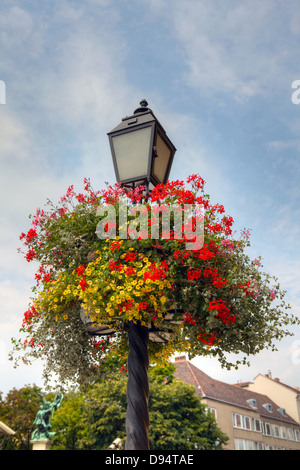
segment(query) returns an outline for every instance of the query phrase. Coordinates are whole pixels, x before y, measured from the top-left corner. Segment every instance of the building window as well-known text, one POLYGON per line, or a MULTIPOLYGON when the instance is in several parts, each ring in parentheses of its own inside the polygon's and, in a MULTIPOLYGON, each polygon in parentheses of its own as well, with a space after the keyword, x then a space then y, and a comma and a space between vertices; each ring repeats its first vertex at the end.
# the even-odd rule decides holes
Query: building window
POLYGON ((284 416, 286 416, 286 410, 283 408, 279 408, 276 410, 284 416))
POLYGON ((299 442, 300 440, 300 431, 298 429, 294 429, 294 437, 295 441, 299 442))
POLYGON ((210 412, 214 417, 216 422, 217 422, 217 410, 214 408, 208 407, 208 409, 210 412))
POLYGON ((257 408, 257 403, 256 399, 249 399, 246 401, 250 404, 249 405, 255 408, 257 408))
POLYGON ((272 413, 272 405, 273 404, 267 403, 262 405, 268 412, 272 413))
POLYGON ((251 430, 251 420, 249 416, 245 416, 240 414, 233 413, 233 426, 237 428, 249 430, 251 430))
POLYGON ((233 425, 234 427, 248 430, 251 430, 251 420, 249 416, 245 416, 240 414, 233 413, 233 425))
POLYGON ((253 431, 260 432, 261 432, 261 421, 259 419, 253 418, 252 419, 252 427, 253 431))
POLYGON ((250 430, 251 430, 251 422, 250 417, 246 416, 244 417, 245 429, 250 430))
POLYGON ((264 450, 264 444, 261 442, 254 442, 254 449, 257 450, 264 450))
POLYGON ((280 435, 280 429, 278 425, 272 425, 272 433, 274 437, 278 437, 279 439, 280 435))
POLYGON ((235 450, 255 450, 255 443, 252 441, 246 439, 236 438, 234 439, 235 445, 235 450))
POLYGON ((263 422, 261 423, 262 427, 262 431, 264 435, 268 436, 272 436, 271 425, 269 423, 263 422))
POLYGON ((287 439, 287 432, 285 427, 283 426, 281 426, 280 429, 281 433, 280 437, 284 439, 287 439))
POLYGON ((287 436, 289 440, 293 440, 295 439, 294 436, 294 432, 293 428, 287 428, 287 436))

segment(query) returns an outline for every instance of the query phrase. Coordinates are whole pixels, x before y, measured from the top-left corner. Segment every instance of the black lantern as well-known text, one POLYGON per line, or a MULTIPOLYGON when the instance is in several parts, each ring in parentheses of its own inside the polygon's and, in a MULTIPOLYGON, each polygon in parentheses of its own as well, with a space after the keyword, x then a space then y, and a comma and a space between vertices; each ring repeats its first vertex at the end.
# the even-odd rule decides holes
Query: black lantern
POLYGON ((151 189, 158 184, 167 182, 176 149, 170 140, 167 136, 165 131, 149 107, 146 99, 140 102, 141 107, 137 108, 131 116, 123 118, 121 123, 110 132, 108 134, 117 181, 127 186, 134 186, 145 185, 147 189, 151 189))

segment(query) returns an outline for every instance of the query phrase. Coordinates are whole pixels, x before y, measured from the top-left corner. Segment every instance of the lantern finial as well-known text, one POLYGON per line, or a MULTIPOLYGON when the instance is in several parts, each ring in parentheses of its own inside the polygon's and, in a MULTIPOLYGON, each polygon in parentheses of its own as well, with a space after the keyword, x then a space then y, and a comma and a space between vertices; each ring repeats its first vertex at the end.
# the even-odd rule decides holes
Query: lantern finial
POLYGON ((141 99, 140 105, 141 107, 136 109, 134 112, 134 114, 142 112, 145 112, 149 110, 148 105, 148 104, 147 100, 143 99, 142 101, 141 99))

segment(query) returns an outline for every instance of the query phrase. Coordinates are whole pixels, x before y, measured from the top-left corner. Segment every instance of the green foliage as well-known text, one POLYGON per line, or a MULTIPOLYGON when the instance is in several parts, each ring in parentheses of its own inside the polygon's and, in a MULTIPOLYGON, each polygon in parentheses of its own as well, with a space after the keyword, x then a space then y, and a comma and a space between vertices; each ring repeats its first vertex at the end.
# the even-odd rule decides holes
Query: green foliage
MULTIPOLYGON (((228 439, 218 428, 213 417, 196 394, 193 387, 185 384, 173 376, 174 366, 169 363, 165 370, 168 377, 164 378, 162 368, 150 368, 150 386, 149 409, 150 418, 149 441, 151 450, 174 450, 221 449, 228 439)), ((107 449, 117 437, 123 440, 123 449, 126 439, 125 422, 127 402, 126 395, 127 376, 121 372, 119 375, 93 385, 85 395, 77 396, 72 395, 66 398, 53 418, 53 430, 57 433, 54 439, 54 449, 70 449, 103 450, 107 449)))
POLYGON ((151 384, 149 405, 151 425, 149 435, 150 448, 153 450, 178 450, 221 449, 226 440, 225 436, 217 427, 213 417, 207 410, 207 408, 202 404, 193 387, 185 384, 176 378, 170 383, 166 385, 162 385, 159 381, 153 380, 151 384))
POLYGON ((84 449, 104 450, 108 448, 116 438, 121 438, 125 441, 125 422, 127 403, 126 395, 127 375, 121 374, 116 378, 112 378, 95 384, 85 396, 84 409, 84 429, 83 436, 81 440, 81 444, 84 449))
POLYGON ((41 403, 41 399, 37 392, 41 392, 41 389, 35 385, 31 386, 28 385, 18 390, 14 388, 10 391, 5 398, 0 400, 0 420, 10 427, 16 434, 12 437, 6 440, 4 449, 19 450, 30 450, 30 437, 33 430, 33 423, 37 412, 41 403))
POLYGON ((66 399, 55 413, 51 421, 52 426, 56 433, 56 434, 52 439, 52 444, 51 448, 54 450, 80 450, 80 440, 82 436, 83 430, 82 415, 84 407, 84 395, 77 393, 71 392, 66 399))
MULTIPOLYGON (((221 449, 228 439, 218 428, 213 417, 195 393, 194 388, 173 377, 174 365, 169 363, 164 367, 149 367, 150 387, 149 408, 150 420, 149 441, 151 450, 174 450, 221 449)), ((64 396, 64 400, 51 419, 52 431, 56 433, 52 440, 51 450, 106 450, 117 437, 122 439, 124 448, 126 438, 125 425, 127 402, 126 392, 127 380, 127 373, 120 372, 114 376, 90 386, 89 390, 70 391, 64 396)), ((14 389, 9 392, 6 398, 0 400, 0 419, 15 431, 16 435, 6 441, 5 449, 21 450, 30 449, 30 437, 33 430, 33 423, 37 412, 41 403, 41 399, 36 392, 42 392, 36 385, 23 387, 19 390, 14 389)), ((50 401, 53 393, 46 396, 50 401)))

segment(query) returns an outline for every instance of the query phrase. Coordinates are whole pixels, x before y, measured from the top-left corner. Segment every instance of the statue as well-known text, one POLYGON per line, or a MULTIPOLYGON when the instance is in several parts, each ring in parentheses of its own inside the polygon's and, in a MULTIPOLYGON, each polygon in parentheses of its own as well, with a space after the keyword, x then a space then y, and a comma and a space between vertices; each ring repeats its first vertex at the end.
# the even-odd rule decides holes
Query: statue
POLYGON ((54 432, 50 432, 51 427, 50 420, 50 415, 54 413, 61 404, 63 399, 63 395, 61 393, 57 393, 53 402, 52 403, 46 400, 44 396, 41 393, 37 393, 42 397, 43 401, 43 405, 41 405, 39 410, 37 413, 35 420, 33 424, 37 426, 37 429, 34 430, 30 439, 34 440, 51 439, 55 434, 54 432))

